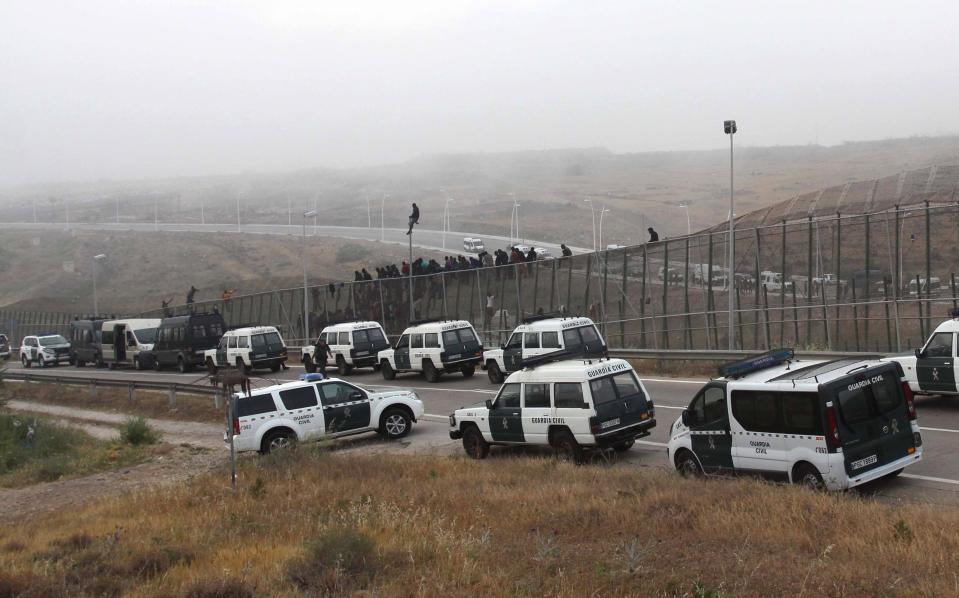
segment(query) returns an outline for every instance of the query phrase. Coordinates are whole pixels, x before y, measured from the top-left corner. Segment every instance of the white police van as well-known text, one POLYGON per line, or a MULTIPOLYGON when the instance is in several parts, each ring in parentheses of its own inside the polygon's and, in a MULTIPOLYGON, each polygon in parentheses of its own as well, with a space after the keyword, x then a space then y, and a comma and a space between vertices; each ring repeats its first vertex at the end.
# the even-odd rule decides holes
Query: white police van
POLYGON ((795 361, 792 349, 782 349, 721 367, 721 378, 711 380, 699 391, 669 430, 668 461, 685 475, 721 472, 750 472, 779 477, 810 488, 836 490, 851 488, 884 476, 893 476, 921 459, 922 445, 912 394, 898 364, 855 358, 826 361, 795 361))
POLYGON ((479 337, 470 322, 463 320, 445 321, 437 320, 415 322, 405 330, 393 348, 380 351, 378 357, 382 374, 385 380, 394 380, 396 373, 409 371, 422 372, 428 382, 436 383, 443 372, 461 372, 465 378, 471 377, 482 360, 483 348, 479 337))
POLYGON ((61 363, 69 363, 71 359, 71 346, 69 341, 61 335, 50 333, 42 333, 44 334, 26 336, 22 339, 19 353, 22 366, 28 369, 34 362, 41 367, 55 366, 61 363))
MULTIPOLYGON (((251 395, 235 394, 231 397, 233 443, 237 451, 257 451, 264 453, 287 447, 294 443, 337 437, 375 431, 392 440, 406 436, 425 411, 422 402, 413 391, 399 390, 372 392, 336 378, 326 379, 321 373, 303 374, 301 380, 252 390, 251 395)), ((228 433, 224 441, 229 442, 228 433)))
MULTIPOLYGON (((161 322, 160 318, 109 320, 100 323, 100 351, 97 362, 105 364, 111 369, 121 365, 131 365, 138 370, 144 369, 149 365, 142 360, 139 354, 152 351, 156 338, 157 330, 161 322)), ((78 353, 75 348, 74 362, 79 364, 78 353)))
POLYGON ((654 405, 642 383, 629 363, 621 359, 569 359, 566 351, 558 352, 530 360, 525 368, 510 375, 495 398, 481 405, 458 409, 450 417, 450 438, 462 440, 465 452, 472 458, 481 459, 487 457, 491 445, 536 445, 552 447, 559 456, 577 462, 583 461, 584 451, 629 450, 637 438, 647 436, 656 424, 654 405))
POLYGON ((244 373, 248 373, 255 368, 268 368, 273 372, 279 371, 287 359, 287 348, 277 328, 270 326, 259 326, 255 327, 242 327, 226 331, 220 339, 216 348, 204 350, 204 362, 209 372, 216 373, 220 367, 235 367, 244 373))
MULTIPOLYGON (((338 374, 349 375, 355 367, 379 367, 377 354, 390 346, 382 325, 374 321, 350 321, 326 326, 319 335, 329 346, 333 361, 336 365, 338 374)), ((314 357, 315 344, 301 348, 301 359, 307 372, 315 372, 317 362, 314 357)))
POLYGON ((490 381, 496 384, 502 384, 506 374, 519 370, 523 361, 530 358, 562 350, 573 356, 592 357, 600 357, 608 354, 604 340, 590 318, 580 317, 559 317, 553 314, 546 314, 526 318, 513 331, 507 342, 497 349, 486 350, 483 354, 483 366, 487 371, 490 381))
POLYGON ((942 322, 933 332, 923 346, 910 353, 883 358, 884 361, 893 361, 899 363, 902 367, 911 389, 914 393, 929 394, 954 395, 959 394, 957 370, 959 363, 956 358, 957 342, 956 336, 959 331, 959 310, 951 310, 952 319, 942 322))

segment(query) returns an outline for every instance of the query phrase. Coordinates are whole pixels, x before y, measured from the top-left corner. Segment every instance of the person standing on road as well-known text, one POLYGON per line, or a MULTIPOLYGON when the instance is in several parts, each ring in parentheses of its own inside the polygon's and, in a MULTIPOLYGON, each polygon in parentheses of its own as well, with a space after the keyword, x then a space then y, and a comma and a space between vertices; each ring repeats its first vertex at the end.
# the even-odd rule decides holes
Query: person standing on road
POLYGON ((409 217, 409 229, 406 235, 411 235, 414 225, 418 224, 418 222, 420 215, 419 208, 414 201, 412 204, 412 212, 409 217))
POLYGON ((322 334, 321 333, 316 342, 314 348, 314 362, 318 371, 324 373, 326 370, 328 358, 332 358, 332 354, 330 348, 322 334))

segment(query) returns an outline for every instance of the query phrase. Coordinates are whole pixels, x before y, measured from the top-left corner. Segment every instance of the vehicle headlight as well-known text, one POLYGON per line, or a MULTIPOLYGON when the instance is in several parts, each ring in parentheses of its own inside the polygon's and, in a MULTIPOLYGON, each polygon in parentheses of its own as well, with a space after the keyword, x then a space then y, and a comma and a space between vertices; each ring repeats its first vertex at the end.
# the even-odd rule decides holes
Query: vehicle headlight
POLYGON ((450 426, 452 427, 456 427, 456 421, 455 414, 451 414, 449 417, 450 426))
POLYGON ((45 354, 52 355, 54 352, 54 350, 48 348, 44 348, 40 350, 45 354))

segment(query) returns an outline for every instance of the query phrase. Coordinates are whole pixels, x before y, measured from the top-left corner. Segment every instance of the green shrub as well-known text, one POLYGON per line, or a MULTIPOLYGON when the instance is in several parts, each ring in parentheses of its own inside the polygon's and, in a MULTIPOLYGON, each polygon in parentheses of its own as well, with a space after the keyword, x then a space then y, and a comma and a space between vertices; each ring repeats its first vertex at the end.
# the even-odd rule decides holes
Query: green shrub
POLYGON ((140 416, 136 416, 128 419, 120 429, 120 438, 121 442, 134 446, 138 446, 157 443, 161 436, 159 432, 150 427, 144 418, 140 416))
POLYGON ((318 538, 308 543, 305 556, 290 563, 287 568, 288 577, 301 590, 307 593, 317 592, 326 595, 347 595, 356 590, 365 588, 380 569, 382 564, 375 553, 375 540, 364 533, 350 528, 336 528, 325 532, 318 538))

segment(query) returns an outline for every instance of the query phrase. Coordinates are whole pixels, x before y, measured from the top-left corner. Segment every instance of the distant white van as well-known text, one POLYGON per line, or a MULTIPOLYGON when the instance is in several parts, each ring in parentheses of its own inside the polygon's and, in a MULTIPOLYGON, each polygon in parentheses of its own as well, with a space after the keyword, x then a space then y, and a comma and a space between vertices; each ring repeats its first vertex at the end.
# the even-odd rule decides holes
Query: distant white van
POLYGON ((472 253, 482 253, 485 249, 485 245, 482 239, 479 238, 465 237, 463 243, 464 251, 472 253))
POLYGON ((144 369, 150 365, 140 360, 140 353, 152 350, 156 341, 157 330, 161 322, 159 318, 108 320, 101 323, 101 350, 102 360, 110 369, 120 365, 133 366, 136 370, 144 369))

